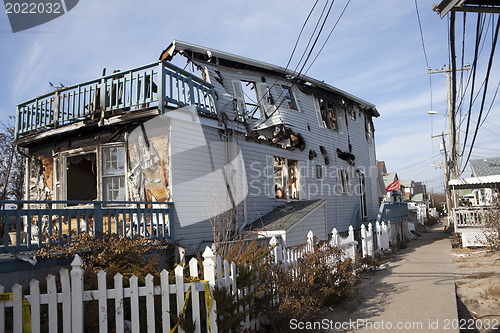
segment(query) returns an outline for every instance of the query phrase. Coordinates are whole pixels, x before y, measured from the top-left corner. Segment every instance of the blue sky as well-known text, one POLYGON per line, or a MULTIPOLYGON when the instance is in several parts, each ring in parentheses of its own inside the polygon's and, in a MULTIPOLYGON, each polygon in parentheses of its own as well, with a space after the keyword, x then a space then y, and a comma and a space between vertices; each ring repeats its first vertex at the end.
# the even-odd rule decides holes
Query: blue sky
MULTIPOLYGON (((84 0, 69 12, 55 20, 29 30, 12 34, 6 13, 0 13, 0 120, 7 122, 9 116, 14 116, 16 104, 51 90, 48 81, 69 85, 99 77, 105 67, 109 73, 116 69, 123 70, 156 61, 161 51, 176 39, 236 54, 282 66, 286 65, 301 27, 314 1, 308 0, 234 2, 236 1, 176 1, 84 0)), ((377 158, 386 161, 389 171, 398 173, 400 178, 427 182, 429 188, 437 192, 442 191, 442 171, 429 165, 442 163, 438 139, 431 139, 431 134, 446 132, 446 117, 440 114, 431 116, 426 113, 431 108, 443 114, 447 112, 446 78, 444 74, 432 74, 432 107, 429 76, 422 46, 414 1, 385 0, 381 1, 352 1, 322 52, 306 75, 326 82, 376 105, 381 117, 374 120, 377 158)), ((441 19, 430 7, 437 0, 419 0, 418 4, 429 65, 435 70, 448 63, 447 19, 441 19)), ((499 102, 495 102, 488 118, 479 131, 472 158, 480 158, 500 156, 500 147, 497 143, 500 131, 499 102)), ((336 0, 325 28, 326 36, 344 7, 346 0, 336 0)), ((483 74, 489 53, 487 41, 483 51, 479 72, 483 74)), ((500 76, 495 69, 495 60, 489 89, 494 91, 499 81, 500 76)), ((472 26, 466 29, 466 44, 470 46, 474 31, 472 26)), ((304 41, 292 61, 291 68, 294 68, 305 46, 304 41)), ((472 63, 472 47, 466 48, 465 63, 472 63)), ((475 16, 469 15, 467 25, 475 24, 475 16)), ((462 22, 462 15, 458 14, 457 21, 462 22)), ((464 176, 469 176, 471 171, 465 171, 464 176)))

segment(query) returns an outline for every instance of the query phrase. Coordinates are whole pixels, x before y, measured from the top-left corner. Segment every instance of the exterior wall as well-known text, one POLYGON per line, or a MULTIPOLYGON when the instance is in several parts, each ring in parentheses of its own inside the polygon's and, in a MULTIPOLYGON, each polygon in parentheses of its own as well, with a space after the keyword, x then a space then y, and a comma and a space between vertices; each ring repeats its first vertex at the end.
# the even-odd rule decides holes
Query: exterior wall
MULTIPOLYGON (((237 173, 233 172, 230 166, 231 151, 226 155, 226 142, 216 121, 197 118, 193 119, 190 114, 179 114, 180 117, 172 118, 171 129, 172 139, 171 143, 172 179, 172 196, 176 213, 175 234, 181 245, 189 248, 188 251, 196 250, 202 251, 201 243, 212 243, 214 235, 212 224, 219 231, 223 228, 235 231, 238 226, 231 223, 233 217, 237 219, 242 223, 243 217, 243 204, 241 198, 244 194, 244 188, 238 188, 237 173), (233 208, 233 201, 237 211, 234 216, 223 213, 233 208)), ((237 152, 233 155, 238 156, 237 152)))
MULTIPOLYGON (((266 164, 266 156, 275 156, 301 161, 306 167, 301 174, 303 187, 303 199, 326 199, 327 230, 331 231, 335 226, 340 232, 347 231, 356 206, 360 203, 360 196, 354 193, 358 180, 355 170, 358 169, 365 174, 366 180, 367 210, 366 220, 375 220, 379 206, 376 157, 373 137, 366 138, 365 121, 371 122, 362 110, 355 104, 356 119, 351 119, 341 107, 336 108, 340 130, 337 132, 321 127, 314 95, 302 91, 294 86, 293 91, 300 111, 292 110, 285 103, 281 103, 282 95, 281 84, 290 86, 290 82, 279 80, 275 83, 277 79, 255 72, 229 69, 211 64, 203 63, 202 67, 207 65, 210 81, 215 87, 218 98, 219 111, 223 111, 234 118, 234 100, 236 95, 232 84, 233 80, 246 80, 260 83, 264 78, 279 109, 266 123, 285 123, 295 132, 302 135, 306 144, 305 149, 282 149, 257 140, 239 142, 245 162, 249 184, 248 212, 247 221, 254 221, 282 203, 282 200, 268 197, 266 190, 267 183, 265 170, 266 164), (337 167, 350 171, 350 194, 339 193, 340 184, 337 167), (349 152, 349 143, 356 159, 354 167, 338 157, 336 149, 349 152), (323 169, 324 179, 316 180, 315 165, 321 165, 323 169), (324 147, 330 163, 326 165, 324 157, 320 151, 320 146, 324 147), (310 161, 308 155, 311 149, 318 155, 310 161)), ((232 121, 231 125, 234 129, 243 127, 232 121)))
POLYGON ((307 233, 311 230, 316 237, 320 240, 328 240, 328 236, 329 232, 327 232, 325 224, 325 211, 326 206, 321 204, 318 208, 303 219, 291 227, 286 231, 286 247, 291 247, 293 246, 305 244, 307 240, 307 233))

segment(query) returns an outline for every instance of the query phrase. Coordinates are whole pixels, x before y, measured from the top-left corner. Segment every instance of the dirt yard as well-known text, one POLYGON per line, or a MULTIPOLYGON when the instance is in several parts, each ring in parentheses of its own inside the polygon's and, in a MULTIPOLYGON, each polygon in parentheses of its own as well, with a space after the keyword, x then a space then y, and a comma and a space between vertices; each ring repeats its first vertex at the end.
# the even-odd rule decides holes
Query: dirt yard
MULTIPOLYGON (((489 326, 488 324, 496 323, 496 327, 500 326, 500 254, 493 254, 484 248, 455 248, 453 251, 453 259, 456 269, 455 279, 459 317, 465 325, 464 329, 460 332, 492 332, 492 330, 480 326, 489 326), (476 324, 476 331, 472 329, 474 320, 476 324)), ((494 332, 500 331, 499 327, 494 332)))

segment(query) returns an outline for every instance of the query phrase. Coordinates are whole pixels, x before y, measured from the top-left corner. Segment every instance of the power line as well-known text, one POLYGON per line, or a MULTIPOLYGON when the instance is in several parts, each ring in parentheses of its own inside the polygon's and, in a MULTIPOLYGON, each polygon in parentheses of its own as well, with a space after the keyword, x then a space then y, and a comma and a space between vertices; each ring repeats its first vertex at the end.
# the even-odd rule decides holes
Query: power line
POLYGON ((335 30, 339 22, 347 8, 350 3, 351 0, 348 0, 335 24, 331 30, 325 41, 315 57, 312 61, 311 63, 304 74, 304 75, 307 74, 307 73, 318 57, 327 43, 334 30, 335 30))
POLYGON ((423 32, 420 17, 418 7, 417 0, 414 1, 418 21, 421 39, 421 42, 425 59, 428 70, 430 68, 426 51, 425 46, 423 32))
POLYGON ((487 92, 487 88, 490 74, 494 55, 496 47, 500 25, 500 15, 497 21, 497 23, 493 40, 492 49, 489 60, 487 70, 485 81, 485 85, 482 99, 480 111, 478 116, 478 120, 476 128, 467 159, 464 165, 464 168, 461 173, 464 171, 470 158, 474 145, 477 134, 481 124, 481 118, 483 111, 487 92))
MULTIPOLYGON (((306 54, 315 34, 318 27, 324 14, 329 2, 329 0, 327 0, 322 10, 320 17, 319 17, 313 30, 306 46, 303 53, 296 66, 294 70, 296 73, 303 59, 306 54)), ((297 78, 300 74, 300 71, 297 76, 297 78)), ((333 5, 333 1, 332 4, 330 5, 333 5)))
POLYGON ((298 74, 298 78, 299 77, 308 61, 311 55, 325 25, 330 13, 332 8, 335 1, 336 0, 332 0, 332 1, 328 10, 327 14, 326 14, 320 29, 308 54, 305 61, 298 74))
POLYGON ((478 49, 480 42, 482 31, 482 27, 480 30, 481 13, 479 13, 478 16, 476 30, 476 36, 475 51, 474 60, 472 65, 473 69, 471 74, 470 79, 472 75, 472 80, 471 97, 470 104, 468 112, 467 122, 465 136, 463 147, 464 147, 460 156, 464 156, 463 155, 465 151, 465 146, 467 142, 470 123, 471 118, 472 110, 473 99, 472 99, 475 83, 475 79, 477 67, 478 55, 478 49))

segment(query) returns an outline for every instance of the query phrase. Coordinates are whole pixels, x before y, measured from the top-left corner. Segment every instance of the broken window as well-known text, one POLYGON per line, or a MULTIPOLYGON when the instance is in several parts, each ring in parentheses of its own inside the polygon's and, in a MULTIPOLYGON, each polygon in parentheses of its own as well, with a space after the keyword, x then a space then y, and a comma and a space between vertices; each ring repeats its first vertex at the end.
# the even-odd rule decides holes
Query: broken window
POLYGON ((366 217, 367 215, 367 205, 366 190, 366 186, 365 175, 360 172, 359 171, 358 177, 359 175, 359 180, 360 200, 360 204, 362 217, 366 217))
POLYGON ((125 192, 125 169, 124 146, 113 146, 111 147, 106 147, 102 148, 102 197, 103 201, 123 201, 126 199, 125 192))
POLYGON ((96 157, 96 152, 88 153, 66 157, 66 194, 67 200, 84 201, 91 201, 97 199, 97 180, 96 157))
POLYGON ((365 132, 367 141, 370 142, 370 139, 374 137, 374 126, 372 121, 371 116, 367 115, 365 117, 365 132))
MULTIPOLYGON (((61 159, 61 164, 67 168, 61 168, 61 174, 60 178, 57 171, 55 176, 56 190, 59 178, 64 181, 63 188, 66 192, 61 195, 63 199, 74 201, 91 201, 95 200, 110 201, 126 201, 125 169, 126 171, 125 146, 113 144, 101 147, 95 151, 90 152, 69 154, 61 159)), ((58 170, 59 161, 56 157, 54 165, 56 170, 58 170)), ((60 196, 57 190, 55 195, 60 196)))
POLYGON ((284 97, 284 101, 291 110, 298 110, 297 104, 291 87, 284 85, 282 85, 283 93, 284 97))
POLYGON ((316 165, 316 178, 319 180, 323 179, 323 167, 320 165, 316 165))
POLYGON ((339 127, 337 114, 336 109, 333 102, 329 100, 323 98, 319 98, 319 104, 320 112, 322 123, 324 128, 330 129, 334 131, 339 131, 339 127))
POLYGON ((347 101, 346 100, 342 98, 341 101, 341 103, 346 112, 349 116, 351 120, 356 120, 356 111, 355 113, 353 102, 347 101))
POLYGON ((274 174, 275 196, 276 199, 291 199, 295 200, 299 199, 298 172, 297 161, 279 157, 274 157, 274 174))
POLYGON ((246 110, 246 114, 247 114, 249 118, 262 119, 261 112, 259 106, 259 100, 257 96, 256 87, 255 82, 241 80, 241 85, 244 96, 246 110))
POLYGON ((339 171, 339 181, 340 179, 342 193, 349 193, 349 174, 347 170, 340 168, 339 171))
POLYGON ((234 93, 237 103, 237 110, 240 116, 244 116, 248 118, 259 119, 266 119, 273 114, 276 109, 273 99, 266 83, 257 83, 252 81, 236 80, 232 81, 234 93))

